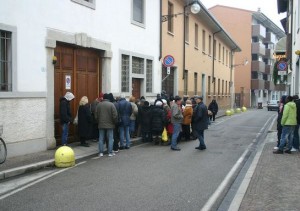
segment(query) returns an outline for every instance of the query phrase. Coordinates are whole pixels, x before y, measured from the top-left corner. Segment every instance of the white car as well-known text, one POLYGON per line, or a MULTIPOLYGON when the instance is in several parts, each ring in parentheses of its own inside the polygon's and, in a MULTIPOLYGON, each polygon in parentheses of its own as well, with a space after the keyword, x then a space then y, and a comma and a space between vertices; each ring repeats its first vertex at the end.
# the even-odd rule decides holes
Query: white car
POLYGON ((278 111, 279 105, 279 101, 275 100, 271 100, 267 102, 267 107, 268 111, 272 111, 273 110, 278 111))

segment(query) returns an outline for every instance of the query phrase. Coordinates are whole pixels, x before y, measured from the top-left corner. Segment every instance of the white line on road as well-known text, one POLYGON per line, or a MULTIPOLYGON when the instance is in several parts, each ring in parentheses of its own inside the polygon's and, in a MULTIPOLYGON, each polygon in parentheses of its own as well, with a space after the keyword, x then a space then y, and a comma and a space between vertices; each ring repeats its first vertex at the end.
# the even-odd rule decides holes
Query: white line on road
MULTIPOLYGON (((236 173, 238 169, 239 169, 243 162, 246 157, 247 154, 250 150, 254 142, 252 142, 247 148, 226 176, 222 182, 211 196, 204 206, 202 207, 201 211, 207 211, 212 210, 213 207, 224 191, 229 184, 232 179, 232 178, 236 173)), ((262 128, 263 128, 267 127, 267 123, 269 122, 271 118, 274 118, 274 116, 271 116, 266 122, 262 128)), ((261 133, 262 130, 261 129, 259 133, 261 133)), ((270 127, 273 125, 271 124, 269 127, 270 127)))

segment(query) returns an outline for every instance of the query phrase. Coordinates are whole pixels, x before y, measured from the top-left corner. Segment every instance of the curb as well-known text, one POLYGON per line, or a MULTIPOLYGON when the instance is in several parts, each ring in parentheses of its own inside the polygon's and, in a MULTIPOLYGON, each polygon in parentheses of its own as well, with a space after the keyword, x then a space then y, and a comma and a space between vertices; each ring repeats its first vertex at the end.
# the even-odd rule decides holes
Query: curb
MULTIPOLYGON (((32 172, 38 170, 48 167, 54 167, 55 165, 55 161, 54 159, 50 159, 48 160, 39 162, 22 166, 6 170, 0 172, 0 182, 6 179, 21 175, 23 174, 32 172)), ((82 160, 88 158, 86 157, 96 156, 98 153, 98 149, 95 149, 95 151, 83 154, 76 156, 75 154, 75 163, 77 163, 82 160)), ((131 145, 134 146, 140 144, 140 142, 141 138, 131 139, 131 145)))

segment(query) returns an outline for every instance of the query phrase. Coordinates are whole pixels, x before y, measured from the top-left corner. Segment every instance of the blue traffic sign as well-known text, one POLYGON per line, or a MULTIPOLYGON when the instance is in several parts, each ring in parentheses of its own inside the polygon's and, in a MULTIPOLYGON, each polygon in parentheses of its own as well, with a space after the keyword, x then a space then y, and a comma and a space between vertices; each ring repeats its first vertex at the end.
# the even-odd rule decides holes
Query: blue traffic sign
POLYGON ((277 67, 279 71, 286 71, 288 66, 287 62, 283 61, 279 61, 281 62, 278 62, 277 67))
POLYGON ((163 65, 166 67, 172 67, 174 65, 175 61, 174 57, 170 55, 168 55, 164 57, 163 61, 163 65))

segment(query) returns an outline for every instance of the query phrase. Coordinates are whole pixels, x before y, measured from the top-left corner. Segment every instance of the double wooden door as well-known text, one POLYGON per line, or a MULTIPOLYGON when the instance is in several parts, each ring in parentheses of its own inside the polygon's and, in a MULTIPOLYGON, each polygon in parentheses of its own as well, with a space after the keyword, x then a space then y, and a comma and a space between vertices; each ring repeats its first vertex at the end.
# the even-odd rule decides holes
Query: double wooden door
MULTIPOLYGON (((98 51, 89 49, 82 48, 78 48, 71 46, 60 44, 59 43, 55 49, 55 56, 57 57, 57 61, 55 65, 54 82, 54 105, 55 109, 54 113, 55 125, 55 136, 58 145, 61 144, 61 128, 59 116, 59 112, 60 98, 64 96, 66 92, 72 92, 76 98, 70 102, 72 115, 74 119, 75 118, 80 100, 82 96, 87 96, 89 100, 89 103, 96 99, 100 90, 102 80, 100 71, 101 63, 100 57, 98 51)), ((76 127, 71 123, 69 133, 69 142, 73 142, 76 141, 76 127)))

